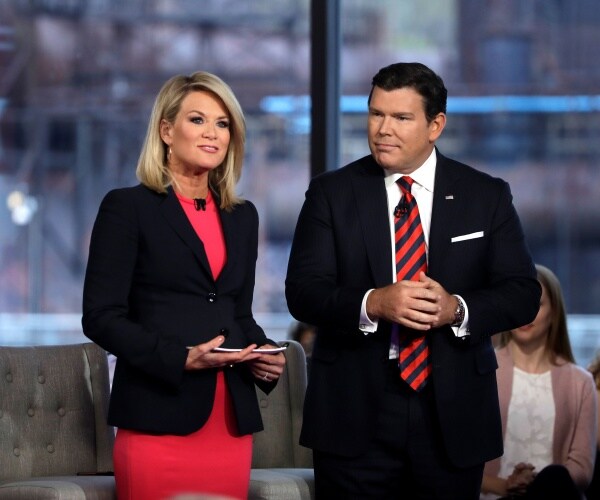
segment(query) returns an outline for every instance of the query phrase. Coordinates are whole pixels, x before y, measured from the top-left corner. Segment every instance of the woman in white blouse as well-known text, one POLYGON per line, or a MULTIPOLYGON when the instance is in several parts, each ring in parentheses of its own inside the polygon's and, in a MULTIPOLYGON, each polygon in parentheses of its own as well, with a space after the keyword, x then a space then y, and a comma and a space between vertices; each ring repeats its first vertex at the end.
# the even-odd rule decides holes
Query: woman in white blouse
POLYGON ((504 440, 504 455, 486 464, 483 477, 481 499, 513 498, 534 499, 542 498, 581 499, 592 477, 594 463, 597 431, 597 397, 591 373, 575 364, 568 335, 565 307, 559 281, 552 271, 542 265, 536 265, 538 279, 542 286, 540 309, 533 323, 500 335, 497 357, 499 366, 497 376, 504 440))

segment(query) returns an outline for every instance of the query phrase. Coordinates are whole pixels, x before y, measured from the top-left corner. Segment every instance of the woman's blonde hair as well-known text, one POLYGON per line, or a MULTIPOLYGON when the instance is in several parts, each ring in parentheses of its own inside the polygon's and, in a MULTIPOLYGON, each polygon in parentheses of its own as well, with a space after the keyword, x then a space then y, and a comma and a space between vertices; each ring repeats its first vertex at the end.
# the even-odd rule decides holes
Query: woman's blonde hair
MULTIPOLYGON (((551 316, 550 330, 547 339, 546 348, 550 355, 551 362, 556 363, 557 357, 561 357, 575 364, 575 361, 568 333, 565 304, 560 283, 556 275, 548 268, 540 264, 536 264, 537 278, 540 283, 545 289, 550 304, 551 316)), ((511 340, 511 331, 500 333, 499 347, 505 347, 511 340)))
POLYGON ((231 139, 224 161, 220 166, 209 172, 209 188, 216 194, 221 208, 227 210, 242 201, 235 193, 235 187, 241 175, 242 164, 244 155, 246 128, 244 115, 240 105, 232 90, 222 79, 210 73, 199 71, 188 76, 177 75, 169 79, 163 86, 156 97, 151 114, 146 135, 136 168, 136 175, 142 184, 159 193, 163 193, 174 181, 167 166, 168 147, 161 138, 160 129, 161 119, 174 123, 184 98, 191 92, 200 91, 210 92, 220 99, 225 107, 229 118, 231 139))

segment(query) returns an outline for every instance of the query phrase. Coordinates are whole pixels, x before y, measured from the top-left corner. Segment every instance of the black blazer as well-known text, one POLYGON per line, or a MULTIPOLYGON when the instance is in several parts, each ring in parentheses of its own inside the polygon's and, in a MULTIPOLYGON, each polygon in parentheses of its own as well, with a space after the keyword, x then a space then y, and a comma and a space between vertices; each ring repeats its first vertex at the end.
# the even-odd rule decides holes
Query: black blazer
MULTIPOLYGON (((244 347, 252 343, 260 345, 270 342, 253 318, 252 306, 258 238, 258 215, 254 205, 248 202, 238 205, 230 212, 220 211, 228 260, 217 281, 213 279, 203 244, 194 231, 172 189, 166 194, 159 194, 143 186, 110 191, 102 202, 93 229, 84 287, 82 324, 85 335, 117 357, 109 411, 109 423, 114 426, 154 433, 188 434, 198 429, 206 422, 212 407, 216 383, 216 370, 184 371, 188 346, 208 341, 225 328, 229 332, 224 347, 244 347)), ((247 367, 242 364, 225 370, 226 381, 234 404, 239 430, 243 435, 263 429, 254 387, 255 381, 247 367)), ((275 384, 257 382, 263 390, 269 391, 275 384)))
MULTIPOLYGON (((318 326, 305 405, 301 443, 307 447, 349 456, 357 455, 366 450, 371 439, 384 389, 391 325, 381 320, 377 332, 365 336, 358 328, 362 298, 369 289, 382 287, 393 282, 391 244, 383 170, 370 155, 341 169, 318 176, 311 181, 295 232, 286 279, 286 295, 290 312, 298 319, 318 326)), ((502 454, 502 439, 495 371, 497 365, 490 335, 529 323, 537 313, 541 292, 507 183, 438 154, 429 244, 428 274, 450 293, 459 294, 467 301, 471 336, 466 341, 456 338, 449 325, 427 332, 432 362, 432 383, 445 449, 453 464, 461 466, 480 464, 502 454), (452 238, 480 232, 482 236, 452 243, 452 238)))

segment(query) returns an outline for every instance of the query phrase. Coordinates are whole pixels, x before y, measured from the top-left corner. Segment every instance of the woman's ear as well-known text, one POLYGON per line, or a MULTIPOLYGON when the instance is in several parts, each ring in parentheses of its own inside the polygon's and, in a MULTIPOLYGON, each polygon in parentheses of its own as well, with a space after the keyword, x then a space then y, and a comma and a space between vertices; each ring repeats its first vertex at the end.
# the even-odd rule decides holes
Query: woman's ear
POLYGON ((162 119, 159 126, 160 134, 161 138, 166 145, 169 146, 171 145, 171 132, 172 128, 170 123, 166 120, 162 119))

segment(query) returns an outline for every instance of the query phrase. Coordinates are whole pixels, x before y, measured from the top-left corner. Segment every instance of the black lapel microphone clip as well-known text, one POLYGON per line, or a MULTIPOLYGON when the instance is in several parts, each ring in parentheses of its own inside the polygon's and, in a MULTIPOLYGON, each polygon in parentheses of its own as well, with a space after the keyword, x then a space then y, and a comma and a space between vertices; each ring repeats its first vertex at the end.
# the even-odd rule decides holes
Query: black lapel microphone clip
POLYGON ((198 212, 198 210, 206 211, 206 199, 204 198, 194 198, 194 204, 195 208, 198 212))

